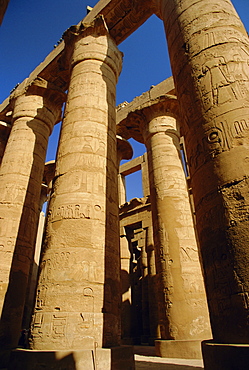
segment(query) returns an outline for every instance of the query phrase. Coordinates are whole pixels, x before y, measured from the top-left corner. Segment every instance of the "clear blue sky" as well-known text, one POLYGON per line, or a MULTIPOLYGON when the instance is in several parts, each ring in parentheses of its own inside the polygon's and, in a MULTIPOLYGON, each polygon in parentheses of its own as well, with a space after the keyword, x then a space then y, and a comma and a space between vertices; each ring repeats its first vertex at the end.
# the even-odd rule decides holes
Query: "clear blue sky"
MULTIPOLYGON (((72 25, 78 23, 86 14, 86 5, 93 6, 99 1, 93 0, 10 0, 0 31, 1 56, 0 61, 0 103, 9 96, 11 89, 18 83, 22 82, 32 71, 37 65, 41 63, 57 42, 65 30, 72 25)), ((153 15, 147 22, 118 47, 124 54, 123 69, 117 87, 117 104, 126 101, 130 102, 134 97, 140 95, 149 89, 151 85, 155 85, 171 75, 162 21, 153 15)), ((232 0, 233 3, 245 26, 249 31, 249 0, 232 0)), ((128 193, 129 198, 142 195, 139 183, 135 178, 129 186, 128 193)), ((54 131, 49 147, 47 161, 55 158, 55 139, 58 134, 59 125, 54 131)), ((141 155, 144 151, 144 146, 135 142, 134 149, 134 156, 141 155)))

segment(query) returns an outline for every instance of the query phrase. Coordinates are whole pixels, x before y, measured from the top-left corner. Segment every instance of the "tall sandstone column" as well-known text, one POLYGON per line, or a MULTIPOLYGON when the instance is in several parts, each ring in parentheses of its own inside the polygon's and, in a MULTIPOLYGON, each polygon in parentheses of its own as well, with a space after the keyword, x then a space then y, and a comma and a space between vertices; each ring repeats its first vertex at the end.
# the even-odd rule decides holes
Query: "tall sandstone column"
POLYGON ((48 137, 61 116, 61 110, 64 94, 46 81, 39 78, 14 93, 12 97, 13 111, 12 127, 3 158, 0 170, 0 264, 0 286, 0 310, 1 314, 0 331, 0 339, 1 349, 10 349, 17 346, 22 323, 22 318, 29 275, 34 253, 37 225, 38 227, 40 195, 48 137))
POLYGON ((159 320, 162 340, 156 341, 157 355, 171 357, 196 358, 201 357, 200 340, 210 338, 209 320, 202 274, 199 261, 199 256, 197 247, 185 177, 180 157, 180 140, 179 123, 176 119, 177 103, 175 97, 165 96, 150 102, 138 111, 141 117, 141 129, 147 150, 148 160, 153 229, 157 268, 159 320))
MULTIPOLYGON (((131 159, 133 154, 133 150, 131 144, 125 139, 118 135, 117 136, 117 162, 118 168, 119 168, 121 160, 129 160, 131 159)), ((119 201, 119 205, 125 204, 126 200, 126 191, 125 180, 125 176, 124 176, 118 172, 118 185, 119 201)))
MULTIPOLYGON (((131 319, 131 293, 130 270, 130 264, 131 254, 129 248, 129 243, 126 236, 126 232, 124 226, 120 226, 120 249, 121 271, 121 292, 122 296, 121 317, 121 334, 122 344, 130 344, 131 338, 130 339, 131 333, 132 322, 131 319)), ((127 141, 117 134, 117 153, 118 167, 120 164, 121 160, 125 159, 127 160, 131 159, 133 154, 133 150, 131 144, 127 141)), ((119 205, 126 203, 126 198, 125 177, 119 173, 118 175, 119 187, 119 205)))
MULTIPOLYGON (((249 42, 247 34, 230 0, 222 0, 218 2, 214 0, 160 0, 160 14, 165 26, 172 69, 178 97, 185 122, 185 138, 192 182, 198 231, 203 262, 205 282, 214 341, 221 343, 242 343, 249 344, 248 294, 249 290, 249 219, 248 215, 249 203, 248 181, 249 169, 248 147, 249 143, 249 103, 248 99, 249 87, 249 42)), ((232 366, 228 359, 228 366, 232 366)))
MULTIPOLYGON (((46 367, 69 366, 67 360, 74 369, 115 369, 115 353, 100 348, 120 346, 120 313, 121 305, 120 282, 120 262, 118 216, 117 165, 115 102, 116 82, 122 66, 122 55, 109 35, 103 18, 99 16, 90 26, 72 26, 64 35, 66 50, 71 72, 67 101, 58 149, 54 183, 49 206, 45 241, 42 254, 35 309, 31 331, 30 345, 32 350, 27 354, 22 366, 35 361, 47 362, 46 367), (61 363, 57 361, 60 350, 65 352, 61 363), (44 352, 52 358, 42 356, 44 352), (67 351, 73 354, 67 358, 67 351)), ((117 355, 116 361, 126 361, 127 369, 132 369, 132 363, 127 366, 128 356, 117 355)), ((16 363, 12 362, 12 367, 19 366, 17 353, 16 363)))
MULTIPOLYGON (((156 266, 155 255, 155 250, 153 236, 152 218, 150 217, 147 224, 145 229, 146 235, 146 250, 147 254, 148 274, 148 283, 149 305, 149 315, 150 333, 149 344, 154 345, 154 341, 161 338, 159 321, 158 319, 158 315, 157 282, 156 266)), ((146 167, 147 165, 147 158, 146 160, 146 167)))

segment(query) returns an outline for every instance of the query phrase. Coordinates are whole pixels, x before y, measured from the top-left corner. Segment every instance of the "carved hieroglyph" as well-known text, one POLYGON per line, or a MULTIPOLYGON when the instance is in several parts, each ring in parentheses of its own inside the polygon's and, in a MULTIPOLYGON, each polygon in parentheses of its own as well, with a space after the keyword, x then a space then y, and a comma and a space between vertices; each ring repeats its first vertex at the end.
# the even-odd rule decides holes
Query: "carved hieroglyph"
POLYGON ((118 213, 115 107, 116 82, 121 69, 122 55, 109 35, 101 15, 90 27, 77 26, 71 27, 64 35, 67 57, 71 66, 71 75, 65 112, 59 145, 53 191, 49 207, 46 237, 42 258, 32 330, 32 341, 31 345, 33 349, 82 349, 93 348, 95 342, 98 347, 119 345, 120 336, 120 267, 118 213))
POLYGON ((140 116, 141 123, 140 127, 143 134, 148 156, 149 175, 154 239, 158 280, 158 303, 161 337, 163 339, 186 340, 196 340, 210 337, 209 320, 204 287, 190 206, 185 177, 180 157, 180 141, 179 124, 175 117, 177 103, 175 97, 167 97, 148 103, 148 106, 131 114, 140 116))
POLYGON ((13 116, 12 129, 7 143, 0 170, 0 275, 1 287, 0 291, 1 333, 1 348, 12 348, 17 345, 22 322, 22 318, 29 273, 33 258, 38 219, 41 187, 48 138, 55 124, 61 116, 61 108, 64 95, 46 82, 39 78, 30 85, 26 86, 24 90, 17 90, 12 98, 13 110, 13 116))
POLYGON ((249 291, 249 251, 248 247, 249 235, 249 194, 248 190, 249 162, 248 150, 249 146, 249 43, 248 36, 230 0, 208 0, 161 0, 161 16, 164 21, 168 43, 172 69, 182 113, 182 118, 185 124, 185 139, 195 202, 197 225, 201 249, 210 315, 214 339, 226 343, 249 343, 248 299, 249 291))

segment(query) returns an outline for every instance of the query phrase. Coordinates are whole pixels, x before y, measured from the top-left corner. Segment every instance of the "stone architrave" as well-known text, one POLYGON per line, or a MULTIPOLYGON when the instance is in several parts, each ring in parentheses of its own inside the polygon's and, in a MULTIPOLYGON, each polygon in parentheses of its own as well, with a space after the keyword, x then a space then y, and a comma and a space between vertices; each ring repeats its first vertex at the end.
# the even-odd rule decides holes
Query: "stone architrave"
POLYGON ((201 357, 200 346, 200 340, 210 338, 209 320, 202 274, 199 259, 199 255, 197 246, 185 176, 180 158, 180 140, 179 123, 177 119, 177 102, 175 96, 165 96, 145 104, 138 110, 130 114, 130 119, 140 119, 140 127, 147 150, 148 160, 153 228, 157 273, 159 322, 162 341, 156 341, 156 349, 158 356, 196 358, 201 357))
POLYGON ((230 0, 215 1, 174 0, 160 0, 160 15, 164 22, 173 74, 185 126, 185 140, 194 197, 197 225, 204 270, 204 276, 214 341, 220 343, 249 344, 249 317, 248 313, 249 299, 249 251, 248 247, 249 235, 249 193, 248 189, 249 163, 248 149, 249 145, 249 41, 247 33, 230 0))
POLYGON ((100 15, 90 26, 73 26, 64 34, 67 56, 71 72, 68 96, 58 149, 54 185, 50 200, 45 240, 41 262, 41 270, 38 283, 36 302, 31 335, 31 349, 36 350, 54 351, 65 350, 92 350, 96 348, 118 346, 120 342, 120 311, 121 305, 120 282, 120 262, 118 216, 117 163, 115 107, 116 84, 122 63, 122 56, 109 34, 103 19, 100 15))
POLYGON ((17 89, 11 97, 13 108, 12 127, 0 168, 0 256, 0 310, 1 314, 0 331, 0 338, 1 350, 10 349, 17 346, 22 323, 22 319, 30 270, 32 264, 35 245, 36 232, 38 224, 41 186, 48 139, 54 125, 61 118, 61 109, 64 98, 64 94, 53 85, 43 79, 38 78, 21 90, 17 89))

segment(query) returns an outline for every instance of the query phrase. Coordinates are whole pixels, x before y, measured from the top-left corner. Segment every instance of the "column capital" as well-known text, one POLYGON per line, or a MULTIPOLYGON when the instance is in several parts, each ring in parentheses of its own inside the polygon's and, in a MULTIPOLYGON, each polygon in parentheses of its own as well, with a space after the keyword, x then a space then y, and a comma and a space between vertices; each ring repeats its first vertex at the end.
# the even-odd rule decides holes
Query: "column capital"
POLYGON ((61 111, 62 105, 66 100, 66 94, 62 90, 52 83, 40 77, 36 77, 31 83, 27 78, 24 84, 15 90, 10 97, 10 102, 13 108, 12 120, 12 124, 18 118, 25 117, 36 118, 46 123, 49 127, 50 131, 52 131, 54 124, 58 123, 61 119, 61 111))
POLYGON ((78 37, 85 37, 89 35, 101 36, 106 35, 110 36, 109 33, 106 23, 104 19, 103 15, 98 15, 97 17, 92 20, 89 24, 83 23, 83 21, 77 25, 73 25, 70 27, 63 33, 62 38, 64 39, 65 45, 66 46, 70 45, 78 39, 78 37))
POLYGON ((109 31, 103 16, 99 15, 88 25, 82 22, 78 25, 74 25, 64 32, 63 37, 65 44, 65 51, 61 59, 61 62, 64 68, 72 68, 77 64, 85 60, 98 60, 108 65, 114 72, 117 79, 121 71, 123 54, 117 48, 115 40, 110 36, 109 31), (107 37, 107 41, 99 44, 98 38, 102 36, 107 37))
POLYGON ((146 139, 147 141, 148 136, 155 134, 159 132, 165 132, 170 133, 171 128, 175 134, 176 128, 176 123, 175 123, 179 116, 178 101, 175 95, 166 94, 164 95, 152 100, 150 100, 143 104, 137 109, 129 113, 125 121, 125 125, 131 137, 140 142, 144 144, 146 139), (167 117, 166 121, 161 119, 162 116, 167 117), (160 117, 160 120, 156 121, 156 117, 160 117))
POLYGON ((55 105, 62 105, 62 103, 66 101, 66 94, 58 87, 54 84, 40 77, 36 77, 35 79, 31 81, 27 78, 24 85, 23 84, 19 87, 16 88, 10 96, 10 100, 11 102, 21 95, 35 95, 42 96, 48 99, 52 98, 51 99, 55 105))
POLYGON ((118 163, 123 159, 129 160, 131 159, 133 154, 133 150, 131 144, 125 139, 118 135, 116 136, 117 140, 117 149, 118 163))

